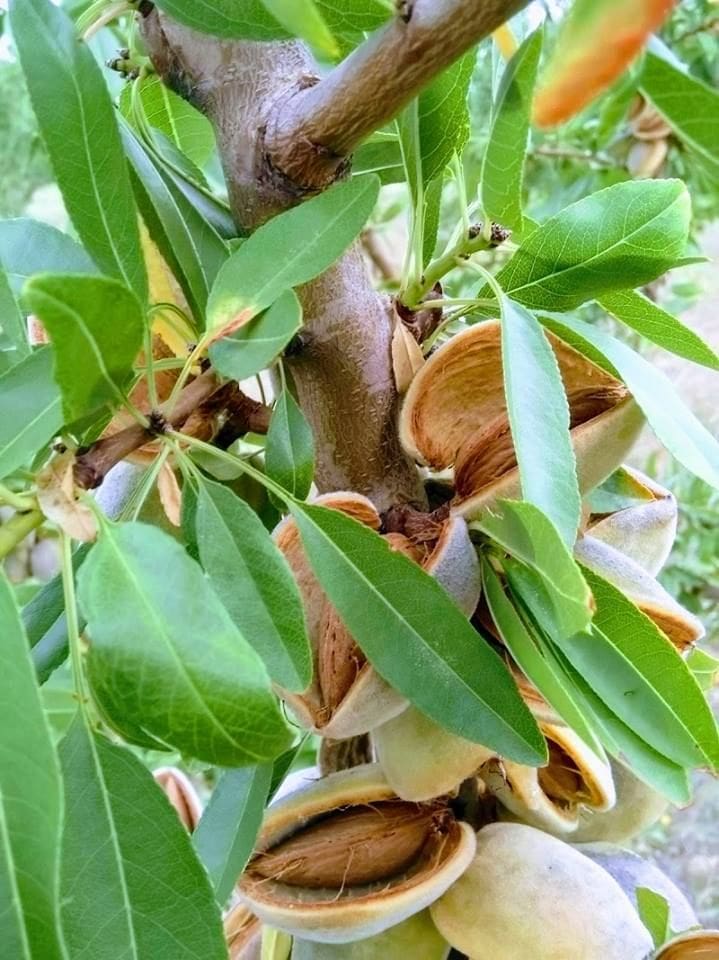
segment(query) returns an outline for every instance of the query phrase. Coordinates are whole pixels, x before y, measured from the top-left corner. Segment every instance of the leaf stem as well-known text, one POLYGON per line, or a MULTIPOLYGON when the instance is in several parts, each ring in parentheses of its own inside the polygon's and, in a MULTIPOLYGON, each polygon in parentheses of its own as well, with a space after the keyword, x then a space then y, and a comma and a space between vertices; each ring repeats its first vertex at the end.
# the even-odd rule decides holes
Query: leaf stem
POLYGON ((37 508, 37 502, 35 498, 29 495, 20 494, 16 493, 3 484, 0 484, 0 502, 12 507, 22 514, 37 508))
POLYGON ((30 533, 41 525, 44 519, 43 513, 37 508, 23 513, 17 513, 6 523, 0 526, 0 559, 6 558, 30 533))
POLYGON ((291 494, 261 471, 252 466, 245 460, 224 450, 180 432, 174 432, 169 435, 192 448, 202 451, 232 465, 250 476, 285 503, 289 504, 297 500, 291 494))
POLYGON ((85 687, 79 621, 78 617, 72 556, 72 538, 61 532, 61 568, 66 622, 71 664, 75 691, 80 708, 84 711, 88 700, 85 687))

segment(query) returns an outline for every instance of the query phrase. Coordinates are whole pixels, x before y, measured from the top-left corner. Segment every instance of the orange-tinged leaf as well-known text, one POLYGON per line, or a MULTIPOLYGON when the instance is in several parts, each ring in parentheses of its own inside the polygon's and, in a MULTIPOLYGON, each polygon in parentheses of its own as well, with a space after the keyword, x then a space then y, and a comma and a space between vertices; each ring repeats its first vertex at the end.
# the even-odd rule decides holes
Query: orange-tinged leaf
POLYGON ((159 473, 157 483, 159 496, 163 510, 169 522, 176 527, 181 527, 181 502, 182 498, 181 491, 175 472, 171 465, 166 460, 159 473))
POLYGON ((571 118, 614 82, 639 54, 652 33, 664 22, 677 0, 577 0, 568 16, 542 83, 535 98, 533 120, 538 127, 553 127, 571 118))
POLYGON ((68 450, 54 458, 36 477, 37 498, 44 515, 72 538, 84 542, 91 542, 97 537, 97 527, 95 518, 90 508, 76 499, 73 472, 75 460, 74 451, 68 450))

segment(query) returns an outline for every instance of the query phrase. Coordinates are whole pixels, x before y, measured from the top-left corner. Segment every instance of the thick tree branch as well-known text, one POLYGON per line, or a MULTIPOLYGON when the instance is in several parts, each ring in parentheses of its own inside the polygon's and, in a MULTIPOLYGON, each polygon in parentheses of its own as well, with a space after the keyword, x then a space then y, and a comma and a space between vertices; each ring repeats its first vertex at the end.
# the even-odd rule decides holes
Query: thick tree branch
POLYGON ((528 0, 409 0, 406 16, 399 16, 359 47, 326 77, 283 103, 265 136, 265 152, 272 166, 297 186, 310 191, 323 188, 333 181, 351 153, 372 133, 386 124, 436 76, 525 5, 528 0))

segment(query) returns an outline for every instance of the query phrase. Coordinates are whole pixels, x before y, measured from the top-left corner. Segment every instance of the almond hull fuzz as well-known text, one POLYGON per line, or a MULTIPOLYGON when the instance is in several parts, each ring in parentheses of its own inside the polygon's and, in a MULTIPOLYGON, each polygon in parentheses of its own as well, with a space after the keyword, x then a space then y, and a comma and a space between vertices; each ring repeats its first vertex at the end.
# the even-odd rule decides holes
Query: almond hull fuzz
POLYGON ((398 796, 409 801, 425 801, 453 791, 466 779, 474 775, 484 763, 494 757, 494 751, 458 737, 442 728, 412 706, 401 715, 373 730, 373 742, 379 762, 389 783, 398 796))
POLYGON ((623 470, 634 487, 632 491, 635 495, 644 498, 645 502, 620 510, 605 516, 590 518, 588 533, 593 539, 598 540, 618 551, 639 566, 652 577, 656 577, 666 562, 675 540, 678 518, 678 504, 673 494, 639 471, 625 466, 623 470))
POLYGON ((255 853, 240 883, 240 894, 247 907, 267 925, 297 937, 319 943, 350 943, 376 936, 426 909, 458 879, 474 857, 475 834, 467 824, 458 822, 446 803, 408 804, 399 800, 375 763, 335 774, 284 798, 268 811, 255 853))
POLYGON ((608 872, 622 888, 637 909, 638 905, 636 892, 638 888, 648 888, 664 897, 670 907, 670 928, 675 931, 685 931, 700 924, 693 909, 684 895, 674 883, 654 864, 644 860, 635 853, 609 843, 577 844, 576 849, 608 872))
POLYGON ((572 843, 584 843, 605 842, 621 844, 633 839, 659 820, 669 805, 666 798, 641 781, 623 763, 613 760, 610 763, 616 797, 616 801, 612 808, 605 812, 584 808, 580 814, 578 826, 570 838, 572 843))
MULTIPOLYGON (((401 415, 400 435, 404 448, 420 463, 440 472, 454 466, 456 491, 452 510, 468 518, 475 518, 499 499, 517 497, 520 492, 519 473, 514 453, 504 395, 501 349, 501 328, 498 321, 484 321, 457 335, 440 348, 416 376, 406 396, 401 415)), ((547 333, 560 367, 570 407, 572 440, 575 450, 580 486, 584 492, 602 482, 618 467, 634 443, 644 423, 642 413, 619 381, 555 336, 547 333)))
POLYGON ((323 944, 295 939, 291 960, 405 960, 446 960, 451 948, 438 932, 427 910, 378 935, 368 939, 349 944, 323 944))
POLYGON ((609 874, 563 842, 528 826, 503 823, 482 828, 477 839, 477 853, 471 865, 458 882, 430 909, 439 931, 451 945, 473 960, 626 960, 644 960, 652 952, 652 939, 625 894, 609 874))

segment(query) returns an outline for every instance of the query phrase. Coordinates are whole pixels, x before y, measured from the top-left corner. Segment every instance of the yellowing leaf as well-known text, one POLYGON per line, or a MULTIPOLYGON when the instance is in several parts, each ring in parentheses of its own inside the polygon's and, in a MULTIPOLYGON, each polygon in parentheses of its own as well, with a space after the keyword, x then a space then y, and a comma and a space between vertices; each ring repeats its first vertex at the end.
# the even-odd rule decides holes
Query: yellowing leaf
POLYGON ((175 472, 170 464, 166 460, 160 471, 157 482, 159 498, 165 514, 171 524, 179 528, 181 524, 181 507, 182 493, 175 472))
POLYGON ((88 542, 95 540, 97 533, 95 517, 90 509, 76 499, 73 474, 75 458, 73 451, 68 450, 52 460, 37 476, 36 480, 38 501, 45 516, 59 527, 73 539, 88 542))
POLYGON ((662 24, 673 8, 676 0, 576 0, 562 31, 540 88, 535 99, 533 120, 538 127, 552 127, 570 119, 617 79, 638 55, 652 33, 662 24))

